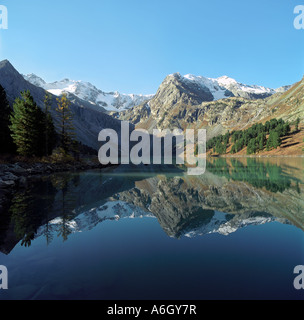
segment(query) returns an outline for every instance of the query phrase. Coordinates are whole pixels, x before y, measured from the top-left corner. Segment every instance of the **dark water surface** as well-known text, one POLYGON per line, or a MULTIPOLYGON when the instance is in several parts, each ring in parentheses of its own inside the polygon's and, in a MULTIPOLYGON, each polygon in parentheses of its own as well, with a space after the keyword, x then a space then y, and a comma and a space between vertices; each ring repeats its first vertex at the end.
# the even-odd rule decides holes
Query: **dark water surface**
POLYGON ((9 290, 0 290, 0 299, 238 299, 304 299, 304 290, 297 290, 293 287, 295 266, 304 264, 304 196, 303 158, 257 160, 253 159, 220 159, 209 161, 207 173, 198 177, 191 177, 179 169, 156 171, 148 167, 129 170, 121 167, 105 171, 98 170, 84 173, 58 174, 35 181, 27 189, 19 190, 14 196, 0 218, 0 265, 6 265, 9 273, 9 290))

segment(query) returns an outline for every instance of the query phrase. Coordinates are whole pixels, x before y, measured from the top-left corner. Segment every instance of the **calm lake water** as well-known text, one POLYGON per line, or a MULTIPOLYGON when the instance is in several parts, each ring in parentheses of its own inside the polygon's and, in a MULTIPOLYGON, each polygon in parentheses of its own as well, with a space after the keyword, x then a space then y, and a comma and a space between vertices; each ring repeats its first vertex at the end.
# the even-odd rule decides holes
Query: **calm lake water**
POLYGON ((303 159, 214 159, 208 163, 208 170, 203 176, 191 177, 180 169, 172 168, 157 169, 148 167, 130 168, 119 167, 104 171, 99 170, 82 173, 58 174, 40 179, 15 194, 6 210, 0 215, 0 265, 6 265, 9 273, 9 290, 0 290, 0 299, 215 299, 304 299, 304 290, 297 290, 293 287, 295 266, 304 264, 304 193, 303 159))

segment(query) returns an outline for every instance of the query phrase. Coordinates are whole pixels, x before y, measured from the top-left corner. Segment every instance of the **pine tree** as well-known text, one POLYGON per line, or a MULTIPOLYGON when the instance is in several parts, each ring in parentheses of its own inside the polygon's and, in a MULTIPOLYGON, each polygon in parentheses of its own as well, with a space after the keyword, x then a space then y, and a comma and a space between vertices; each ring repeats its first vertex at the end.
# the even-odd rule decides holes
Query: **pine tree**
POLYGON ((52 117, 50 113, 51 103, 51 96, 50 94, 46 92, 44 103, 44 110, 45 116, 44 123, 45 121, 44 128, 45 146, 44 150, 44 154, 46 155, 50 155, 55 146, 56 142, 56 133, 55 128, 52 117))
POLYGON ((260 132, 257 138, 258 149, 261 151, 263 151, 266 143, 266 134, 265 132, 261 132, 261 134, 260 132))
POLYGON ((236 146, 235 144, 234 144, 231 149, 231 154, 233 154, 237 153, 236 146))
POLYGON ((283 129, 283 136, 285 136, 289 134, 291 130, 289 123, 288 122, 284 124, 283 129))
POLYGON ((277 149, 281 144, 281 140, 278 132, 274 130, 271 130, 270 133, 269 137, 267 141, 267 151, 271 150, 272 148, 277 149))
POLYGON ((21 92, 21 99, 17 98, 13 106, 14 111, 10 118, 11 122, 10 128, 12 133, 12 137, 15 144, 17 148, 17 152, 21 155, 26 156, 43 156, 43 149, 44 141, 43 137, 44 127, 44 122, 45 116, 41 109, 37 105, 34 100, 29 91, 21 92))
POLYGON ((4 88, 0 85, 0 153, 10 153, 15 151, 15 147, 14 147, 12 138, 11 137, 11 133, 9 128, 10 122, 10 118, 12 110, 10 108, 4 88))
POLYGON ((227 145, 226 147, 225 143, 221 143, 219 139, 216 144, 215 149, 218 154, 225 154, 227 149, 227 145))
POLYGON ((299 130, 300 118, 297 118, 295 126, 295 131, 298 132, 299 130))
POLYGON ((73 116, 70 107, 71 103, 68 99, 66 94, 63 94, 62 97, 57 99, 57 101, 58 105, 56 110, 57 112, 57 117, 59 124, 60 131, 59 135, 60 135, 61 146, 66 153, 70 152, 73 148, 74 128, 72 123, 73 119, 73 116))
POLYGON ((251 154, 255 154, 257 150, 257 146, 256 139, 254 138, 250 140, 248 144, 247 150, 247 154, 249 155, 251 154))

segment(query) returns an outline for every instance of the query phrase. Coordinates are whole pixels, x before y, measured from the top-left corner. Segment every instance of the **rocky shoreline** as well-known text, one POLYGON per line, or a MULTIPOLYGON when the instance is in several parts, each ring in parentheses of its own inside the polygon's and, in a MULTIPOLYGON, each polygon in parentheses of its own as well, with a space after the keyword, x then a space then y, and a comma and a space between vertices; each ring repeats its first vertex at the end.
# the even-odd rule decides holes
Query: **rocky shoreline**
POLYGON ((11 190, 20 187, 26 187, 28 181, 32 178, 43 175, 47 175, 60 172, 72 172, 88 170, 101 168, 101 165, 96 163, 77 163, 71 164, 67 163, 65 164, 35 163, 30 164, 28 163, 16 163, 12 164, 0 164, 0 192, 7 189, 11 190))
POLYGON ((74 172, 105 168, 98 163, 89 162, 91 163, 83 163, 81 162, 72 164, 68 163, 53 164, 49 163, 23 163, 19 162, 12 164, 0 164, 0 213, 6 206, 8 199, 12 197, 15 191, 19 190, 17 189, 27 188, 30 182, 38 178, 56 173, 65 172, 74 172))

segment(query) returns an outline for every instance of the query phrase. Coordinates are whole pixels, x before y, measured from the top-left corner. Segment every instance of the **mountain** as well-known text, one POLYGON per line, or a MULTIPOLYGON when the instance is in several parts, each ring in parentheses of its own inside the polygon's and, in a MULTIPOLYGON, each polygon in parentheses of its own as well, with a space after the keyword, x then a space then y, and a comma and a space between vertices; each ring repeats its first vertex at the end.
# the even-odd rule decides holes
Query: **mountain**
POLYGON ((114 92, 106 93, 96 87, 88 82, 65 79, 51 83, 47 83, 42 79, 34 74, 24 75, 25 80, 57 96, 59 96, 64 93, 68 93, 73 95, 96 106, 100 107, 100 110, 109 112, 112 111, 123 111, 140 104, 146 101, 151 99, 154 95, 144 95, 126 94, 122 94, 118 92, 114 92))
MULTIPOLYGON (((196 76, 189 74, 182 77, 178 72, 167 77, 163 84, 167 83, 169 91, 165 92, 168 96, 171 85, 178 85, 179 88, 189 94, 192 102, 197 104, 207 101, 213 101, 231 97, 242 97, 248 99, 258 99, 268 97, 278 92, 284 92, 289 88, 288 86, 277 89, 272 89, 257 85, 251 86, 240 83, 233 79, 226 76, 221 77, 217 79, 207 78, 200 76, 196 76)), ((34 74, 23 75, 25 79, 36 86, 40 87, 57 96, 61 95, 65 92, 73 95, 96 106, 99 106, 103 111, 110 112, 118 112, 125 111, 129 109, 148 102, 149 100, 153 99, 154 95, 148 95, 122 94, 116 91, 108 93, 104 92, 88 82, 65 79, 51 83, 47 83, 41 78, 34 74)))
POLYGON ((263 122, 272 118, 282 118, 289 121, 293 121, 297 118, 304 119, 304 79, 293 86, 287 86, 276 89, 272 89, 256 85, 246 85, 226 76, 214 79, 191 75, 172 74, 167 76, 160 86, 155 95, 127 95, 116 92, 106 93, 87 82, 65 79, 58 82, 48 83, 34 74, 23 76, 16 71, 7 60, 0 63, 0 82, 6 90, 11 104, 22 90, 30 90, 38 104, 42 106, 46 89, 52 94, 52 113, 56 106, 56 97, 64 92, 68 93, 68 98, 73 102, 72 107, 75 117, 74 124, 79 141, 91 147, 98 148, 97 136, 102 128, 113 128, 120 133, 120 120, 128 120, 139 128, 145 128, 151 132, 154 128, 207 129, 207 139, 234 130, 244 129, 258 122, 263 122))
MULTIPOLYGON (((214 211, 200 210, 201 217, 189 215, 187 218, 177 217, 182 219, 170 223, 170 226, 168 226, 169 221, 160 221, 162 227, 167 234, 173 238, 180 238, 184 236, 190 238, 216 233, 227 236, 238 231, 239 229, 254 225, 261 225, 273 222, 277 222, 289 224, 288 220, 283 218, 277 218, 264 213, 254 214, 247 214, 235 215, 214 211)), ((125 202, 119 201, 110 201, 100 207, 80 214, 72 220, 65 222, 67 227, 71 233, 77 233, 89 231, 93 229, 98 225, 106 221, 118 221, 122 219, 131 219, 156 218, 154 214, 141 208, 125 202)), ((64 222, 60 216, 48 222, 48 226, 44 225, 39 228, 35 237, 37 238, 43 236, 47 228, 51 229, 53 234, 59 234, 60 230, 64 222)))
MULTIPOLYGON (((207 172, 203 175, 195 177, 183 176, 170 178, 161 176, 150 178, 136 182, 135 188, 121 192, 112 198, 139 207, 154 214, 164 231, 171 237, 179 238, 184 235, 191 236, 207 234, 216 232, 225 235, 229 234, 249 225, 256 225, 276 221, 293 224, 303 229, 304 225, 302 210, 304 204, 301 196, 303 179, 298 181, 300 190, 296 188, 297 183, 290 173, 298 171, 297 167, 293 167, 296 161, 285 159, 282 171, 275 163, 266 163, 254 161, 254 171, 259 172, 263 167, 271 176, 275 170, 280 177, 280 182, 276 176, 271 179, 261 178, 257 179, 258 174, 253 177, 249 172, 245 175, 238 176, 232 172, 244 172, 241 168, 246 168, 249 164, 246 158, 232 163, 224 161, 223 167, 228 168, 225 175, 220 167, 213 169, 207 167, 207 172), (284 189, 282 182, 282 176, 286 178, 284 189), (289 170, 289 175, 285 173, 289 170), (280 187, 280 192, 276 191, 280 187)), ((299 179, 302 179, 302 174, 298 173, 299 179)))
POLYGON ((156 94, 151 100, 129 110, 113 115, 122 120, 128 120, 140 128, 144 128, 150 131, 155 128, 166 129, 179 128, 183 130, 188 128, 199 129, 207 129, 208 138, 234 130, 244 129, 258 122, 262 122, 275 117, 290 121, 294 121, 297 117, 304 118, 304 79, 293 86, 287 86, 275 90, 257 86, 249 86, 243 85, 230 78, 222 77, 215 80, 200 77, 188 76, 183 77, 179 74, 168 75, 160 86, 156 94))
POLYGON ((233 79, 227 76, 223 76, 219 78, 215 79, 211 78, 206 78, 201 76, 197 76, 189 74, 182 77, 179 73, 168 76, 171 78, 176 78, 182 83, 186 84, 190 87, 196 87, 200 90, 210 91, 213 97, 212 101, 213 100, 218 100, 230 97, 242 97, 248 99, 259 99, 268 97, 278 92, 282 92, 288 88, 288 86, 277 89, 266 88, 266 87, 256 85, 252 85, 252 86, 240 83, 233 79))
MULTIPOLYGON (((75 96, 74 94, 69 97, 72 102, 71 109, 74 116, 73 123, 77 139, 83 144, 95 149, 98 149, 98 135, 101 130, 107 128, 114 128, 119 134, 120 130, 120 121, 104 113, 98 108, 90 103, 75 96)), ((0 61, 0 83, 4 88, 7 94, 8 99, 11 105, 12 105, 15 99, 20 96, 21 91, 29 90, 37 104, 41 107, 44 105, 45 90, 39 86, 35 85, 30 82, 25 80, 23 76, 16 70, 8 60, 0 61)), ((57 104, 56 100, 57 96, 52 94, 51 97, 51 113, 55 121, 55 125, 57 125, 55 115, 55 111, 57 104)))
POLYGON ((227 235, 247 226, 258 225, 275 221, 294 225, 299 228, 304 229, 303 173, 301 159, 295 158, 281 159, 278 166, 276 158, 264 160, 258 159, 231 159, 215 158, 208 160, 206 174, 199 176, 191 177, 177 171, 164 174, 147 166, 134 167, 129 171, 121 166, 111 168, 106 172, 85 172, 68 175, 59 175, 42 178, 39 183, 30 184, 27 190, 20 189, 12 199, 7 200, 6 209, 0 215, 0 252, 8 254, 28 232, 46 236, 51 232, 55 238, 60 234, 63 226, 67 233, 91 230, 99 224, 108 221, 117 221, 121 219, 148 218, 157 218, 161 227, 168 236, 176 238, 199 236, 212 233, 227 235), (32 213, 24 220, 25 210, 32 213), (15 234, 16 225, 21 233, 15 234))

